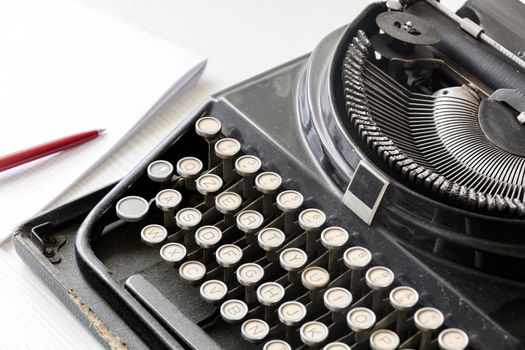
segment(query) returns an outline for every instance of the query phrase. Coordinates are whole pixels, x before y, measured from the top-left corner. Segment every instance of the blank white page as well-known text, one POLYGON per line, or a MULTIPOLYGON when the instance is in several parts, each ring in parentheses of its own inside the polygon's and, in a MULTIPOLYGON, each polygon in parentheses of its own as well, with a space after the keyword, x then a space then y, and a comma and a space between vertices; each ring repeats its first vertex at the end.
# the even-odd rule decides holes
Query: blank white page
POLYGON ((0 173, 0 242, 7 238, 14 227, 23 220, 28 218, 61 193, 114 147, 128 134, 152 115, 158 104, 171 96, 199 74, 207 61, 202 57, 162 39, 141 31, 108 16, 97 12, 81 4, 66 0, 19 0, 4 3, 0 12, 0 43, 2 50, 0 57, 0 156, 61 137, 87 130, 104 128, 108 131, 102 136, 76 147, 0 173))

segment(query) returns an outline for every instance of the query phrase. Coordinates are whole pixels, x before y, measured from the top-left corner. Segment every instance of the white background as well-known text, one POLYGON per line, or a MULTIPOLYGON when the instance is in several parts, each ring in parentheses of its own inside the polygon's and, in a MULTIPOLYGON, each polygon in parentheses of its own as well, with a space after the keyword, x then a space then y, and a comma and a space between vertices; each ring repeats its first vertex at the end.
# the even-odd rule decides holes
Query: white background
MULTIPOLYGON (((82 180, 59 199, 63 203, 100 187, 123 176, 141 159, 206 96, 308 52, 328 33, 352 20, 371 0, 233 0, 229 1, 207 0, 70 0, 81 1, 98 10, 187 48, 208 58, 208 64, 200 81, 172 104, 118 152, 114 154, 93 173, 82 180)), ((12 242, 0 246, 0 349, 98 349, 102 347, 90 332, 76 319, 32 272, 23 264, 14 251, 12 242)), ((457 7, 460 2, 451 0, 443 2, 447 5, 457 7)))

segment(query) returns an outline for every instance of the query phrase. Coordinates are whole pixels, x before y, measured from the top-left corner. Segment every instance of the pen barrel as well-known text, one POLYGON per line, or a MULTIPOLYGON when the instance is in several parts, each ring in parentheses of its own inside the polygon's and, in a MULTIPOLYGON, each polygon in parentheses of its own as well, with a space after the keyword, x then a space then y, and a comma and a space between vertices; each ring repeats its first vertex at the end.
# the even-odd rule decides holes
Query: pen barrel
POLYGON ((96 137, 100 134, 98 130, 92 130, 68 136, 35 146, 16 152, 4 156, 0 156, 0 172, 20 165, 52 154, 79 145, 96 137))

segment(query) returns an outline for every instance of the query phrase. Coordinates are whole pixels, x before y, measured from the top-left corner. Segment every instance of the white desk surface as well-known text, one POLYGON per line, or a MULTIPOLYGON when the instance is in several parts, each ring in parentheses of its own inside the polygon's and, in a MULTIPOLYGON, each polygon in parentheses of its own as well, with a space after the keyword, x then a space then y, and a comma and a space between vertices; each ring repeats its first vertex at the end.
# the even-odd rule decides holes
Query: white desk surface
MULTIPOLYGON (((208 64, 203 75, 198 83, 175 101, 127 144, 59 199, 63 203, 94 190, 123 176, 184 118, 188 113, 208 95, 308 52, 327 34, 350 21, 372 0, 260 0, 256 1, 234 0, 227 1, 201 0, 190 1, 172 0, 70 0, 83 2, 101 11, 203 55, 208 58, 208 64)), ((16 255, 12 242, 0 246, 0 349, 103 349, 97 340, 61 303, 43 283, 16 255)), ((450 0, 444 3, 451 7, 458 7, 458 1, 450 0)))

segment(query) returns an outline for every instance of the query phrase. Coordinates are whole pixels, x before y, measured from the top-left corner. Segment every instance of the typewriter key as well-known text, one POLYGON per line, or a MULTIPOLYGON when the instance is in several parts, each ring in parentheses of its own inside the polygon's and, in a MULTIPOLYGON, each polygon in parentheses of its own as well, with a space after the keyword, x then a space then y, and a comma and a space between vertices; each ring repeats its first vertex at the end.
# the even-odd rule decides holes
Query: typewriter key
POLYGON ((355 294, 360 288, 361 271, 371 262, 372 256, 369 250, 363 247, 356 246, 347 249, 343 255, 343 259, 345 266, 351 270, 351 276, 350 291, 355 294))
POLYGON ((155 182, 162 183, 170 181, 174 171, 174 167, 170 162, 163 160, 158 160, 149 164, 147 171, 148 176, 151 180, 155 182))
POLYGON ((371 310, 367 308, 362 307, 358 307, 350 310, 347 314, 346 320, 348 325, 355 333, 355 339, 357 343, 362 343, 368 340, 368 331, 374 326, 376 321, 376 317, 375 313, 371 310))
POLYGON ((223 192, 216 196, 215 201, 215 206, 218 211, 224 215, 224 220, 225 226, 229 226, 233 225, 233 214, 239 209, 242 204, 242 200, 241 196, 234 192, 223 192))
POLYGON ((302 272, 301 277, 301 281, 303 286, 310 291, 310 300, 313 302, 320 300, 321 298, 320 290, 326 287, 330 280, 330 274, 324 268, 316 266, 312 266, 307 268, 302 272))
POLYGON ((222 126, 220 121, 214 117, 206 116, 208 117, 203 117, 197 120, 195 124, 195 130, 198 135, 207 139, 212 139, 218 136, 221 131, 222 126))
POLYGON ((416 311, 414 315, 414 322, 416 326, 421 332, 421 336, 419 350, 427 350, 430 348, 430 344, 432 337, 433 331, 441 327, 444 321, 444 316, 438 309, 430 307, 424 307, 416 311))
POLYGON ((251 155, 245 155, 238 158, 235 163, 235 169, 238 174, 243 177, 243 198, 245 199, 249 198, 253 190, 255 174, 259 171, 262 165, 261 161, 258 157, 251 155))
POLYGON ((241 329, 241 334, 242 338, 249 342, 254 343, 258 343, 268 336, 270 328, 266 322, 262 320, 258 319, 249 319, 242 324, 241 329))
POLYGON ((199 175, 203 169, 203 165, 201 161, 197 158, 193 157, 186 157, 179 160, 176 165, 177 172, 181 177, 185 179, 186 189, 191 191, 195 189, 195 184, 194 179, 196 179, 199 175))
POLYGON ((395 309, 397 314, 396 319, 396 333, 401 336, 405 335, 407 328, 407 317, 408 311, 416 305, 419 299, 417 291, 410 287, 404 286, 400 286, 395 288, 391 291, 389 295, 389 299, 391 306, 395 309))
POLYGON ((236 222, 237 228, 241 231, 245 233, 245 237, 246 243, 250 245, 254 245, 256 241, 254 233, 259 230, 259 229, 264 222, 264 218, 262 214, 254 210, 244 210, 239 213, 236 218, 236 222))
POLYGON ((255 177, 255 184, 256 188, 259 192, 263 193, 263 214, 268 215, 272 213, 273 209, 273 195, 282 184, 282 180, 280 176, 276 173, 272 172, 263 172, 255 177))
POLYGON ((285 294, 285 290, 281 284, 274 282, 266 282, 259 286, 256 293, 258 302, 265 306, 265 320, 270 322, 273 318, 274 306, 278 304, 283 298, 285 294))
POLYGON ((381 329, 375 331, 371 334, 369 343, 372 350, 393 350, 397 349, 400 343, 400 340, 397 334, 390 330, 381 329))
POLYGON ((215 142, 216 142, 222 128, 221 122, 217 119, 213 117, 204 117, 197 120, 195 124, 195 130, 198 135, 202 137, 207 141, 208 145, 208 169, 211 169, 214 165, 218 163, 217 158, 213 151, 215 142))
POLYGON ((223 302, 220 308, 220 312, 221 316, 226 322, 231 323, 237 323, 246 317, 248 311, 248 307, 243 301, 235 299, 231 299, 223 302))
POLYGON ((186 257, 187 252, 186 247, 181 244, 177 243, 169 243, 162 246, 160 250, 160 255, 163 260, 169 263, 173 263, 177 265, 186 257))
POLYGON ((141 231, 141 241, 147 245, 154 246, 159 244, 163 242, 167 237, 168 233, 165 227, 156 224, 152 224, 144 227, 141 231))
POLYGON ((176 216, 176 220, 177 226, 181 229, 181 233, 184 237, 184 244, 187 246, 191 246, 194 242, 194 235, 193 231, 200 223, 202 219, 202 215, 200 211, 194 208, 183 208, 177 212, 176 216))
POLYGON ((340 342, 331 342, 324 347, 323 350, 351 350, 351 347, 348 345, 344 343, 340 342))
POLYGON ((139 221, 146 217, 149 209, 149 203, 143 198, 136 196, 128 196, 119 200, 116 205, 116 213, 119 218, 126 222, 134 222, 139 221))
POLYGON ((294 227, 294 223, 296 219, 296 215, 295 214, 300 207, 302 206, 304 199, 301 193, 292 190, 288 190, 279 193, 276 199, 276 203, 279 210, 281 210, 284 214, 284 232, 289 235, 292 233, 294 227))
POLYGON ((326 308, 332 312, 332 319, 334 323, 339 323, 343 322, 347 312, 350 308, 353 298, 351 293, 347 289, 340 287, 332 287, 325 292, 323 296, 323 301, 326 308))
POLYGON ((325 341, 329 334, 329 330, 327 326, 321 322, 315 321, 311 321, 302 325, 300 329, 300 338, 303 343, 308 346, 312 347, 316 347, 320 345, 325 341))
POLYGON ((329 255, 328 270, 331 271, 335 269, 337 262, 339 258, 339 250, 347 243, 349 236, 348 232, 344 229, 336 226, 332 226, 327 228, 322 231, 321 236, 321 243, 325 248, 329 250, 329 255))
POLYGON ((365 281, 369 288, 373 290, 372 310, 376 313, 380 312, 382 308, 383 291, 389 287, 394 281, 394 273, 389 269, 385 267, 381 266, 376 266, 367 270, 365 277, 365 281))
POLYGON ((206 267, 201 262, 195 261, 188 261, 184 263, 179 267, 179 274, 181 278, 188 283, 193 284, 199 281, 205 277, 206 273, 206 267))
POLYGON ((468 335, 464 331, 460 329, 454 328, 450 328, 444 330, 439 334, 438 339, 439 348, 442 350, 463 350, 467 348, 469 341, 468 335))
POLYGON ((208 207, 214 207, 214 199, 213 195, 219 191, 223 185, 223 180, 218 176, 214 174, 204 174, 199 177, 196 181, 196 187, 198 192, 204 195, 204 199, 205 203, 208 207))
POLYGON ((231 244, 227 244, 221 246, 217 249, 215 254, 217 263, 223 267, 224 271, 224 282, 228 284, 232 277, 232 267, 236 266, 241 260, 243 255, 242 249, 235 245, 231 244))
POLYGON ((199 227, 195 233, 195 240, 197 244, 203 249, 203 263, 206 264, 210 261, 212 253, 211 248, 215 248, 222 238, 222 232, 218 227, 208 225, 206 226, 199 227))
POLYGON ((275 251, 283 244, 285 240, 285 236, 283 232, 277 228, 273 228, 269 227, 262 230, 258 233, 257 238, 259 246, 266 251, 266 259, 270 262, 275 262, 277 257, 275 251))
POLYGON ((217 280, 210 280, 203 283, 200 288, 200 295, 206 302, 210 303, 214 303, 218 302, 223 299, 226 295, 228 291, 226 284, 221 281, 217 280))
POLYGON ((275 339, 269 341, 264 344, 263 349, 264 350, 292 350, 291 346, 286 342, 282 340, 279 340, 275 339))
POLYGON ((264 276, 264 269, 259 265, 255 263, 246 263, 240 266, 239 266, 236 272, 237 280, 241 285, 245 286, 245 301, 249 304, 255 301, 255 293, 254 286, 259 283, 264 276))
POLYGON ((289 301, 280 305, 278 309, 278 317, 281 323, 283 323, 286 327, 286 339, 291 339, 295 329, 295 326, 301 322, 305 318, 306 314, 306 307, 302 303, 295 301, 289 301))
POLYGON ((321 210, 309 208, 302 211, 299 215, 298 219, 299 225, 302 229, 306 231, 306 251, 309 255, 314 251, 316 238, 316 234, 321 226, 323 226, 326 220, 326 215, 321 210))
POLYGON ((225 138, 217 141, 214 147, 216 156, 223 160, 223 177, 227 183, 233 179, 233 164, 232 159, 239 153, 241 149, 241 145, 237 140, 229 138, 225 138))
POLYGON ((279 260, 280 264, 282 268, 288 271, 288 276, 289 282, 294 283, 298 281, 298 276, 297 271, 303 268, 306 263, 308 258, 306 253, 302 250, 298 248, 287 248, 280 253, 279 260))
POLYGON ((168 228, 168 229, 172 229, 175 225, 174 213, 175 209, 179 206, 182 200, 182 196, 177 190, 171 189, 166 189, 161 191, 156 195, 155 200, 156 206, 164 212, 164 226, 168 228))

